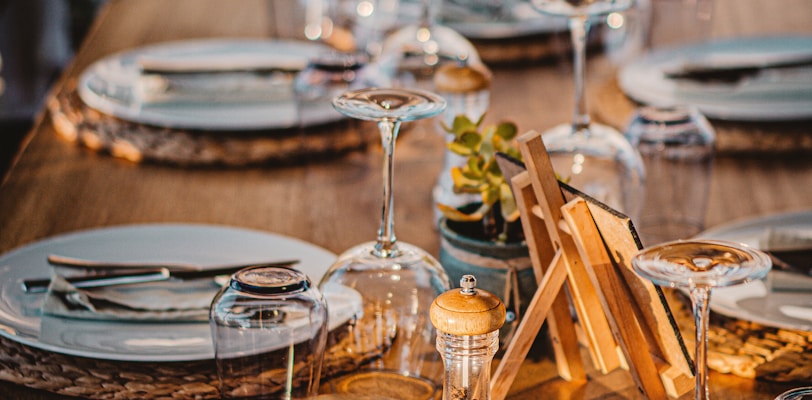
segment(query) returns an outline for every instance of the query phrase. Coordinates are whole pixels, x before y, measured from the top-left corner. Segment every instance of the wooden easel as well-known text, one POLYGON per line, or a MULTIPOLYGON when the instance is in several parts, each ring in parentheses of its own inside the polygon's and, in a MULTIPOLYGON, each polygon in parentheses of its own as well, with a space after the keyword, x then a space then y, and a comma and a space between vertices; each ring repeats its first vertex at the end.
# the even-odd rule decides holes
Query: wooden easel
POLYGON ((629 262, 641 246, 628 217, 558 181, 539 133, 530 131, 517 138, 527 168, 511 179, 538 285, 537 290, 491 381, 493 400, 503 400, 543 323, 547 321, 559 375, 568 381, 586 381, 586 374, 580 351, 579 333, 585 343, 594 364, 603 374, 619 367, 628 368, 642 395, 649 399, 664 399, 668 396, 676 398, 693 389, 693 365, 666 301, 659 287, 636 276, 629 262), (577 323, 573 319, 570 304, 577 315, 577 323))

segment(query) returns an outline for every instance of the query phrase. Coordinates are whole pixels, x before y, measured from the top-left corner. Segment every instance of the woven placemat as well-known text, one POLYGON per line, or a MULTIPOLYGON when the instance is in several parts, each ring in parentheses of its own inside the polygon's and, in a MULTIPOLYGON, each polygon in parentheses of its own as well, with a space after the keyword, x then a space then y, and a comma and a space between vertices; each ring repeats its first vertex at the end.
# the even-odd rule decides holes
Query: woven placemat
MULTIPOLYGON (((716 152, 723 155, 737 154, 774 155, 799 154, 807 154, 812 152, 812 121, 742 122, 717 120, 711 119, 710 121, 716 132, 716 152)), ((592 93, 595 100, 591 106, 594 111, 595 118, 604 123, 622 130, 628 122, 636 108, 641 105, 625 95, 615 78, 598 87, 592 93)))
MULTIPOLYGON (((190 399, 203 400, 221 398, 215 360, 175 362, 140 362, 103 360, 55 353, 30 346, 0 336, 0 380, 58 394, 93 399, 190 399)), ((323 380, 334 378, 358 370, 371 361, 379 358, 385 349, 375 345, 357 346, 351 351, 350 341, 361 340, 363 344, 373 340, 358 332, 374 331, 373 327, 356 326, 355 334, 350 333, 348 323, 330 332, 324 357, 321 376, 323 380)), ((263 380, 277 371, 264 371, 263 380)), ((355 324, 368 323, 372 325, 375 321, 361 320, 355 324)), ((269 383, 264 383, 267 391, 269 383)))
MULTIPOLYGON (((712 311, 708 335, 708 365, 710 369, 723 373, 749 378, 778 382, 812 382, 812 332, 767 327, 756 323, 723 316, 712 311)), ((695 344, 695 326, 689 298, 682 293, 671 289, 664 289, 681 332, 689 349, 693 349, 695 344)))
POLYGON ((348 120, 305 129, 238 131, 214 131, 179 129, 148 125, 120 119, 98 111, 86 105, 76 92, 76 82, 70 82, 57 94, 49 99, 47 106, 54 127, 58 134, 68 140, 99 152, 136 162, 151 162, 190 166, 244 166, 271 163, 295 162, 321 157, 339 155, 352 150, 363 148, 369 144, 380 140, 377 132, 348 120))
MULTIPOLYGON (((489 39, 475 38, 470 39, 471 43, 475 46, 483 62, 490 66, 505 66, 537 62, 562 57, 570 57, 572 50, 568 31, 559 32, 535 34, 504 38, 489 39)), ((590 45, 594 45, 598 40, 592 34, 590 45)))

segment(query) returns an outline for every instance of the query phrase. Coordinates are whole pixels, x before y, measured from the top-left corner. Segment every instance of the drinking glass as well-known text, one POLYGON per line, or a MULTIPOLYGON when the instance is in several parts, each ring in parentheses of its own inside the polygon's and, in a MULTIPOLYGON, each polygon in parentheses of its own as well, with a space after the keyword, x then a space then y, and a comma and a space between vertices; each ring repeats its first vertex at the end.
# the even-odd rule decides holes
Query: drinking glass
POLYGON ((382 140, 383 154, 383 202, 380 226, 376 241, 359 244, 343 253, 324 275, 319 287, 325 292, 335 291, 342 286, 354 289, 362 296, 364 309, 348 327, 346 353, 352 356, 348 362, 360 363, 356 371, 332 383, 332 391, 373 395, 377 398, 404 399, 430 399, 441 386, 443 367, 434 348, 435 332, 429 318, 429 309, 434 298, 450 288, 447 276, 438 261, 422 249, 396 240, 393 213, 393 167, 395 144, 401 122, 431 117, 441 113, 445 106, 445 101, 432 93, 418 90, 371 88, 348 92, 334 99, 334 108, 350 117, 377 122, 382 140))
POLYGON ((712 171, 715 146, 715 132, 705 117, 694 107, 683 106, 667 107, 644 106, 635 112, 625 130, 626 137, 641 154, 644 161, 647 181, 651 183, 645 187, 645 195, 640 215, 635 225, 645 246, 673 240, 693 237, 704 229, 705 214, 712 171))
POLYGON ((808 386, 806 387, 801 387, 792 389, 782 393, 777 396, 774 400, 797 400, 812 399, 812 386, 808 386))
POLYGON ((641 276, 658 285, 684 288, 688 290, 691 299, 696 328, 695 375, 696 380, 695 395, 696 400, 707 400, 709 396, 707 380, 708 369, 707 362, 707 336, 710 308, 711 288, 737 285, 765 277, 771 268, 771 261, 765 253, 742 244, 712 240, 669 241, 668 242, 644 249, 632 258, 632 264, 635 271, 641 276))
POLYGON ((382 66, 390 71, 397 85, 403 87, 417 87, 428 90, 433 89, 433 74, 442 65, 447 63, 464 61, 470 65, 478 65, 482 64, 477 51, 471 42, 453 29, 436 23, 436 17, 439 7, 439 0, 421 0, 420 22, 404 26, 387 36, 383 43, 380 60, 382 66))
POLYGON ((575 100, 572 122, 555 126, 541 134, 554 168, 560 178, 589 195, 625 213, 634 219, 641 206, 645 173, 641 157, 624 136, 612 127, 592 122, 586 108, 585 84, 586 41, 592 17, 625 10, 633 4, 634 0, 531 0, 536 10, 550 15, 567 17, 570 30, 573 49, 575 100))
POLYGON ((213 300, 210 312, 210 321, 221 394, 222 398, 280 399, 303 399, 318 394, 321 369, 326 346, 328 324, 327 305, 320 291, 313 286, 305 274, 293 268, 256 266, 240 270, 231 277, 229 283, 220 290, 213 300))

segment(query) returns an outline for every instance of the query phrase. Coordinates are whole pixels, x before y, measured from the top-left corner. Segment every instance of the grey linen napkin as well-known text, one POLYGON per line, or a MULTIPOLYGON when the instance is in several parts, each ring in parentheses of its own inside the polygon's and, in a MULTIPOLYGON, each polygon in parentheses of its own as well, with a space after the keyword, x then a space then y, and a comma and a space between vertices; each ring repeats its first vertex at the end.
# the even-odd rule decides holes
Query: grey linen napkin
POLYGON ((42 313, 56 316, 82 319, 103 320, 156 321, 208 321, 209 306, 220 287, 211 279, 201 279, 178 282, 173 281, 112 286, 89 289, 77 289, 62 277, 55 274, 52 279, 42 307, 42 313))

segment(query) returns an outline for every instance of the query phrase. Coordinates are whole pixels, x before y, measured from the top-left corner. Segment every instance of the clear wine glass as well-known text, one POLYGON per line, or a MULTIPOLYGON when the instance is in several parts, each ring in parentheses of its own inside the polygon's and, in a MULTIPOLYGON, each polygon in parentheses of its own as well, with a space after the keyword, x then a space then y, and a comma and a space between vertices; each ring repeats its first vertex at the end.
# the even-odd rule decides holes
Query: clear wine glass
POLYGON ((707 377, 708 372, 707 359, 707 336, 710 308, 711 288, 737 285, 765 277, 771 267, 771 261, 765 253, 742 244, 712 240, 689 240, 666 242, 640 251, 632 260, 633 269, 641 276, 658 285, 683 288, 688 290, 692 304, 696 328, 695 375, 696 380, 695 395, 696 400, 707 400, 709 396, 707 377))
POLYGON ((374 395, 378 398, 401 399, 430 399, 441 386, 443 369, 438 353, 434 349, 435 331, 429 319, 429 309, 434 298, 450 288, 448 278, 438 261, 422 249, 396 240, 393 213, 393 159, 397 135, 401 123, 435 116, 445 109, 445 101, 433 93, 417 90, 372 88, 348 92, 334 99, 333 106, 348 117, 376 121, 380 131, 384 156, 383 163, 383 202, 380 226, 376 241, 363 243, 344 252, 328 270, 320 283, 320 288, 326 293, 355 290, 363 297, 364 310, 349 324, 345 352, 352 357, 347 361, 358 364, 356 371, 331 383, 332 391, 374 395))
POLYGON ((419 22, 405 25, 386 37, 383 43, 380 59, 382 67, 388 69, 393 77, 396 84, 402 87, 418 87, 424 89, 433 89, 432 78, 437 68, 446 63, 463 61, 471 65, 483 64, 477 50, 469 40, 451 28, 440 24, 436 23, 440 0, 420 0, 420 17, 419 22))
POLYGON ((587 36, 590 26, 590 18, 624 10, 631 6, 635 0, 532 0, 532 5, 540 12, 554 16, 567 17, 573 49, 575 100, 573 117, 571 122, 556 126, 542 133, 542 137, 556 172, 573 186, 634 218, 641 208, 645 175, 643 163, 639 154, 622 134, 612 127, 592 122, 587 112, 585 92, 585 69, 587 36))
POLYGON ((778 395, 774 400, 797 400, 812 399, 812 386, 805 386, 807 387, 802 387, 791 389, 778 395))

